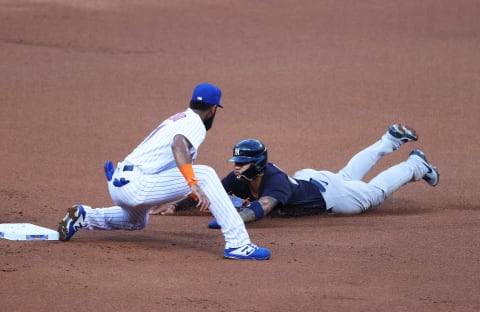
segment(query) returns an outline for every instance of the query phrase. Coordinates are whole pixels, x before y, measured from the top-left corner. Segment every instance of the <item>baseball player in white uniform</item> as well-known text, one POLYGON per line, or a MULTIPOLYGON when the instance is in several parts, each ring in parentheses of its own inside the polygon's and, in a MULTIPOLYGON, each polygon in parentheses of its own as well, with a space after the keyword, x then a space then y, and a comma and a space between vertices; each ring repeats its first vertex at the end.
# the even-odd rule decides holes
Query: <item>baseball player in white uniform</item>
POLYGON ((112 161, 105 162, 105 170, 110 194, 115 206, 95 209, 89 206, 77 204, 67 209, 67 214, 60 222, 58 228, 60 240, 67 241, 81 228, 92 230, 96 229, 109 230, 140 230, 146 227, 149 217, 149 209, 153 206, 162 204, 192 194, 198 201, 197 207, 201 210, 209 209, 221 224, 226 243, 225 242, 224 258, 265 260, 270 258, 270 251, 251 243, 243 221, 224 190, 215 170, 205 165, 193 165, 199 148, 212 124, 218 107, 223 108, 220 103, 221 91, 217 86, 203 82, 195 87, 188 109, 172 116, 164 121, 143 140, 127 157, 114 168, 112 161))

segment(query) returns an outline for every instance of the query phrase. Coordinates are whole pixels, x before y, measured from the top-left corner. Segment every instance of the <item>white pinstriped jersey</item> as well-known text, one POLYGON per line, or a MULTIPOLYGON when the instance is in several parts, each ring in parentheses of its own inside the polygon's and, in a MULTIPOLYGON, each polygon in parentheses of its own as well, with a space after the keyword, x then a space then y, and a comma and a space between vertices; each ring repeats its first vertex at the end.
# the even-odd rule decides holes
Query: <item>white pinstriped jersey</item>
POLYGON ((192 145, 190 152, 193 161, 196 157, 197 153, 199 147, 204 140, 206 135, 206 129, 199 115, 189 108, 185 111, 174 115, 164 121, 125 158, 124 164, 133 164, 145 173, 152 174, 160 172, 177 166, 171 148, 172 143, 175 135, 180 134, 187 138, 192 145))
MULTIPOLYGON (((190 153, 194 161, 199 147, 206 137, 206 129, 200 116, 189 108, 183 112, 174 115, 164 121, 153 131, 117 166, 112 178, 108 183, 110 195, 116 206, 95 209, 83 204, 86 213, 84 223, 85 229, 100 229, 111 230, 115 229, 136 230, 142 229, 147 225, 149 217, 148 212, 151 206, 163 204, 167 202, 180 199, 191 191, 176 164, 171 146, 175 135, 180 134, 186 137, 192 145, 190 153), (129 182, 120 186, 114 185, 113 180, 122 178, 129 182), (124 170, 126 165, 134 165, 133 170, 124 170)), ((225 239, 225 248, 237 248, 251 242, 243 221, 223 188, 217 174, 214 169, 203 165, 194 165, 193 168, 200 187, 211 202, 210 209, 222 228, 225 239)))

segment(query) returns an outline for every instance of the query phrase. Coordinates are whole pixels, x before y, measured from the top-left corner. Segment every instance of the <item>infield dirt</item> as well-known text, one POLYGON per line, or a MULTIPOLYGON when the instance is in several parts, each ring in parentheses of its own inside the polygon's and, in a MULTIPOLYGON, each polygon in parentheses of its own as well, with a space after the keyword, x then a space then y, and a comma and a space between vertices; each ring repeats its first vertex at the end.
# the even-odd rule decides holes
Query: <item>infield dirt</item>
POLYGON ((480 2, 472 0, 406 1, 190 1, 48 1, 0 0, 0 42, 1 146, 0 223, 31 223, 54 229, 71 204, 82 203, 98 207, 111 205, 102 168, 104 160, 121 161, 161 120, 187 107, 193 86, 208 80, 222 87, 224 105, 200 150, 197 163, 213 166, 222 177, 231 169, 227 160, 235 143, 251 136, 262 140, 269 148, 269 158, 289 174, 304 167, 338 171, 354 153, 376 140, 394 122, 404 122, 417 129, 420 141, 406 145, 380 162, 367 178, 406 158, 411 150, 420 147, 441 172, 440 184, 434 189, 422 181, 406 186, 379 208, 362 215, 350 217, 318 216, 294 219, 268 218, 247 226, 253 241, 272 250, 272 259, 262 263, 223 260, 223 237, 219 231, 207 229, 208 215, 152 216, 147 229, 136 232, 80 231, 70 242, 14 242, 0 239, 0 294, 3 311, 57 311, 75 309, 101 311, 480 311, 480 208, 478 202, 480 93, 480 2))

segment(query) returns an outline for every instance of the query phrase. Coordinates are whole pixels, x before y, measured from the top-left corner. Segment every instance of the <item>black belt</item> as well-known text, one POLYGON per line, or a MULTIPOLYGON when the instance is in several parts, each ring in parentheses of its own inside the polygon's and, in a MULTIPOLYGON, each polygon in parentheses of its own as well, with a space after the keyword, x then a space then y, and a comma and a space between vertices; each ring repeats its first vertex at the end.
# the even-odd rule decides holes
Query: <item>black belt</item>
POLYGON ((134 167, 134 165, 124 165, 123 167, 123 171, 133 171, 134 167))
POLYGON ((326 190, 326 189, 322 183, 318 181, 311 178, 310 181, 313 184, 319 188, 319 189, 323 194, 326 190))
POLYGON ((323 193, 327 192, 326 191, 326 189, 324 185, 320 182, 312 178, 311 177, 310 182, 318 188, 322 194, 322 197, 323 207, 327 213, 333 213, 332 210, 332 208, 327 208, 327 207, 324 195, 323 193))

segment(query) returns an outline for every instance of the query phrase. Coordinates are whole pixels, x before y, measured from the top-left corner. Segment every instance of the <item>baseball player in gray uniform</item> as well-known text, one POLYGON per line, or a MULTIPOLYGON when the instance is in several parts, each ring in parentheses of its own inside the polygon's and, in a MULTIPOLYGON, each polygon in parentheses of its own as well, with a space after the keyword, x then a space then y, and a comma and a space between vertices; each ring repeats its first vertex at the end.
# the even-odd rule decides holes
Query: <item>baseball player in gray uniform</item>
POLYGON ((96 229, 107 230, 141 230, 147 225, 150 207, 179 199, 190 193, 198 200, 197 208, 201 210, 209 209, 222 226, 222 230, 225 240, 224 258, 265 260, 270 258, 270 251, 251 243, 243 221, 224 190, 216 172, 210 167, 203 165, 193 165, 199 148, 212 124, 218 107, 223 108, 220 103, 221 91, 217 86, 203 82, 195 87, 188 109, 172 116, 164 121, 143 140, 128 156, 115 167, 111 161, 105 162, 105 172, 108 183, 108 189, 115 206, 95 209, 86 205, 77 204, 67 209, 67 214, 59 223, 58 229, 60 240, 67 241, 81 228, 92 230, 96 229))
MULTIPOLYGON (((394 124, 376 142, 354 155, 343 169, 336 173, 325 170, 304 169, 297 171, 291 178, 273 163, 268 162, 267 148, 261 141, 254 139, 242 140, 233 147, 233 157, 229 160, 235 164, 233 170, 221 180, 226 192, 237 195, 233 200, 244 222, 258 221, 268 214, 273 213, 284 216, 297 216, 318 214, 325 212, 337 214, 356 214, 364 212, 383 203, 387 198, 407 183, 424 179, 430 186, 436 186, 439 182, 439 174, 437 168, 430 163, 422 151, 416 149, 411 152, 407 160, 385 170, 368 182, 362 181, 365 176, 376 163, 384 156, 393 152, 405 143, 413 141, 417 141, 418 137, 414 129, 402 124, 394 124)), ((214 220, 209 223, 209 228, 220 228, 221 220, 214 220)), ((159 212, 175 210, 175 205, 158 211, 159 212)))

